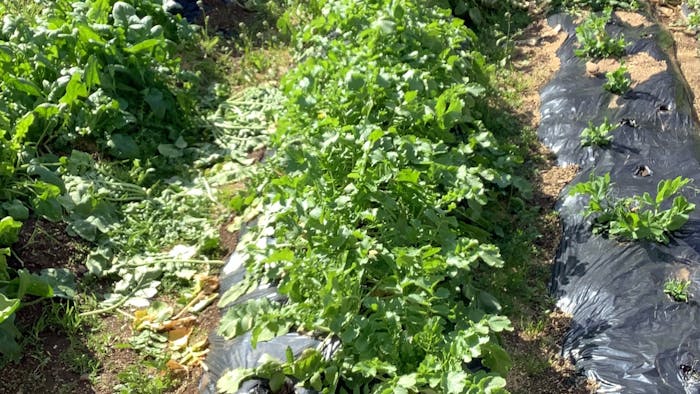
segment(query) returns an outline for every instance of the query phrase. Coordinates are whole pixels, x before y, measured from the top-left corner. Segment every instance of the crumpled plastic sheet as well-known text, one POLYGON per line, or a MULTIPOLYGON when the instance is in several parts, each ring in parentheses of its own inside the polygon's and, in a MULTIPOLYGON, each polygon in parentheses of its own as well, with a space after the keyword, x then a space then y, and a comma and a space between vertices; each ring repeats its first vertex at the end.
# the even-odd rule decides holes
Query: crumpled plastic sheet
MULTIPOLYGON (((317 339, 293 333, 289 333, 266 342, 258 342, 255 348, 252 345, 250 332, 228 341, 216 333, 211 333, 209 337, 210 350, 205 362, 208 370, 203 374, 199 387, 200 393, 213 394, 217 393, 216 383, 227 371, 239 368, 254 368, 260 365, 264 357, 272 357, 282 361, 286 360, 286 352, 289 347, 295 357, 299 357, 305 349, 315 348, 321 350, 324 357, 330 357, 337 347, 332 344, 325 346, 317 339)), ((244 279, 246 272, 244 263, 247 258, 245 252, 240 251, 241 243, 238 249, 229 257, 222 271, 220 278, 220 293, 224 294, 230 288, 244 279)), ((266 297, 275 302, 284 303, 287 299, 278 293, 276 287, 260 287, 240 297, 221 311, 222 317, 229 308, 252 299, 266 297)), ((271 393, 268 382, 263 379, 251 379, 244 382, 239 389, 238 393, 246 394, 271 393)), ((285 382, 288 392, 294 392, 298 394, 312 394, 316 391, 293 387, 295 383, 289 379, 285 382)), ((260 246, 274 244, 273 238, 263 236, 258 241, 260 246)), ((240 232, 241 239, 246 234, 248 225, 244 225, 240 232)), ((253 226, 257 224, 257 220, 249 224, 253 226)))
MULTIPOLYGON (((699 207, 680 231, 674 233, 668 245, 645 242, 621 242, 591 233, 591 222, 582 218, 586 200, 582 197, 568 196, 568 188, 563 191, 557 206, 563 225, 563 234, 553 269, 552 290, 561 309, 573 315, 572 327, 565 337, 562 351, 573 359, 577 368, 599 383, 598 392, 633 393, 700 393, 700 310, 696 301, 700 296, 700 195, 687 189, 684 195, 699 207), (680 274, 692 281, 689 303, 674 302, 663 291, 664 281, 680 274)), ((548 18, 552 27, 560 25, 568 37, 558 52, 561 62, 561 69, 541 92, 541 123, 538 130, 539 138, 557 154, 559 165, 578 164, 582 169, 572 184, 587 181, 591 172, 600 175, 609 172, 620 197, 649 192, 653 195, 660 180, 682 176, 697 180, 692 185, 697 188, 700 177, 698 122, 692 110, 692 95, 678 68, 668 56, 669 36, 657 26, 631 28, 615 18, 606 28, 613 36, 622 33, 630 44, 627 48, 628 55, 644 52, 668 64, 668 69, 633 88, 620 99, 617 106, 608 106, 617 97, 602 88, 606 78, 585 76, 585 60, 573 55, 578 45, 571 16, 559 14, 548 18), (604 148, 580 147, 580 134, 590 121, 599 125, 607 117, 611 124, 621 124, 613 133, 614 139, 611 146, 604 148)))
POLYGON ((202 10, 197 4, 197 0, 163 0, 163 9, 167 12, 174 14, 180 14, 191 23, 194 23, 199 20, 202 16, 202 10))

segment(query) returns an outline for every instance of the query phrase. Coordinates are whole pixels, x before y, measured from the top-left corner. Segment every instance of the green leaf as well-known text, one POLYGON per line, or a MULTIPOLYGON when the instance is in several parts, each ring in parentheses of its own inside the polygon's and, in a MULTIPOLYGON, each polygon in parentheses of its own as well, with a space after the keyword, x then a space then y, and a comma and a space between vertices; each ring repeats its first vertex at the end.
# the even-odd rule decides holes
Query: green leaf
POLYGON ((238 368, 236 369, 230 370, 224 373, 224 375, 217 381, 216 386, 219 393, 230 394, 236 394, 238 391, 242 382, 254 376, 255 372, 254 369, 246 368, 238 368))
POLYGON ((492 331, 497 332, 508 331, 512 331, 513 328, 510 321, 507 317, 503 316, 490 316, 487 323, 492 331))
POLYGON ((84 77, 85 83, 88 89, 92 89, 92 88, 100 85, 99 67, 100 67, 97 59, 94 55, 90 55, 87 62, 84 73, 84 77))
POLYGON ((218 303, 218 307, 221 308, 225 307, 234 302, 249 291, 252 288, 253 284, 244 280, 235 284, 228 289, 221 297, 218 303))
POLYGON ((16 143, 22 143, 27 135, 29 128, 33 125, 35 118, 33 113, 29 112, 22 117, 16 124, 14 128, 13 134, 12 141, 16 143))
MULTIPOLYGON (((15 199, 16 200, 6 201, 0 205, 13 219, 21 221, 22 220, 26 220, 29 216, 29 211, 27 207, 20 201, 15 199)), ((1 229, 0 233, 2 233, 1 229)), ((2 245, 1 241, 0 245, 2 245)))
POLYGON ((107 145, 110 149, 110 153, 116 157, 122 159, 134 159, 139 157, 141 153, 138 145, 132 137, 128 135, 117 133, 110 135, 107 145))
POLYGON ((16 340, 21 335, 14 324, 14 317, 13 315, 0 323, 0 352, 4 357, 6 359, 12 361, 18 361, 22 355, 21 349, 16 340))
POLYGON ((9 246, 16 242, 17 242, 22 225, 22 222, 17 221, 13 218, 8 216, 0 220, 0 247, 5 246, 9 246))
POLYGON ((134 54, 145 51, 149 50, 160 45, 164 42, 161 38, 151 38, 138 43, 138 44, 125 48, 125 51, 134 54))
POLYGON ((0 323, 4 322, 9 316, 13 314, 20 304, 20 299, 8 299, 4 294, 0 293, 0 323))
POLYGON ((88 96, 88 91, 86 85, 82 82, 82 78, 81 74, 76 72, 71 77, 66 87, 66 94, 58 101, 61 103, 72 105, 80 98, 84 98, 88 96))
POLYGON ((77 286, 74 274, 66 268, 48 268, 42 270, 40 274, 41 280, 46 282, 50 286, 53 291, 53 296, 68 299, 74 299, 77 293, 77 286))

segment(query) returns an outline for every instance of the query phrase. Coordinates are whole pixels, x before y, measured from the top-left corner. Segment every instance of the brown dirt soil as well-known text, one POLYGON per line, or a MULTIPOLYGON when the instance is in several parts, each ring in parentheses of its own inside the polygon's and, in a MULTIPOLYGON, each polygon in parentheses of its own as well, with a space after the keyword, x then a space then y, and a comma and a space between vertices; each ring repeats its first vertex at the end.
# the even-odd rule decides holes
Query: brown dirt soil
POLYGON ((87 270, 81 262, 87 257, 87 245, 82 239, 69 236, 65 231, 66 224, 60 223, 54 223, 42 219, 30 218, 24 222, 20 232, 18 242, 12 246, 17 258, 13 256, 8 262, 12 268, 25 268, 32 272, 38 272, 45 268, 66 268, 77 276, 82 276, 87 270))
POLYGON ((693 92, 694 98, 693 104, 696 115, 700 113, 700 59, 698 55, 699 44, 694 33, 688 32, 684 26, 684 20, 679 5, 675 5, 665 4, 659 0, 652 0, 651 3, 654 16, 668 29, 672 36, 674 41, 674 47, 672 51, 684 77, 693 92))
MULTIPOLYGON (((660 61, 655 59, 645 52, 641 52, 624 58, 624 62, 629 72, 632 83, 632 88, 646 81, 651 77, 656 74, 667 70, 668 66, 665 61, 660 61)), ((606 73, 616 70, 620 65, 620 61, 613 59, 602 59, 598 61, 590 61, 586 63, 586 72, 589 77, 604 77, 606 73)))
MULTIPOLYGON (((1 367, 2 377, 0 384, 0 394, 23 394, 46 393, 69 394, 90 394, 95 393, 88 380, 77 371, 73 370, 70 364, 63 355, 79 352, 87 359, 95 360, 95 356, 81 343, 71 344, 67 337, 62 333, 45 329, 34 336, 30 334, 24 338, 24 349, 22 358, 16 363, 10 363, 1 367)), ((15 316, 15 323, 22 333, 30 333, 32 328, 42 315, 42 310, 46 302, 36 304, 20 309, 15 316)))
POLYGON ((517 42, 513 59, 516 70, 526 76, 533 86, 523 95, 518 118, 526 124, 536 128, 540 120, 540 114, 539 110, 540 102, 538 91, 560 68, 560 60, 556 55, 556 51, 567 37, 566 33, 561 31, 560 25, 552 29, 544 19, 532 24, 525 29, 522 36, 517 42))
POLYGON ((631 12, 621 11, 617 10, 614 14, 624 23, 632 27, 646 27, 650 26, 654 23, 643 15, 635 12, 631 12))
MULTIPOLYGON (((512 355, 514 366, 507 377, 508 389, 514 393, 589 393, 594 391, 593 386, 577 374, 571 362, 559 354, 563 338, 570 325, 570 317, 559 311, 541 312, 542 305, 523 305, 520 315, 539 322, 538 330, 532 330, 526 322, 514 320, 515 331, 503 336, 505 349, 512 355)), ((567 37, 558 26, 553 28, 547 25, 546 20, 541 18, 526 28, 517 43, 513 60, 516 71, 523 76, 525 88, 521 90, 521 104, 516 110, 516 116, 527 127, 536 130, 540 121, 540 101, 539 92, 561 66, 556 52, 567 37)), ((536 169, 536 175, 532 181, 535 188, 533 202, 541 208, 538 230, 542 235, 536 242, 538 254, 533 264, 549 273, 561 235, 561 228, 558 218, 554 212, 554 205, 563 187, 570 182, 578 171, 576 166, 556 167, 554 155, 544 145, 538 144, 531 155, 544 159, 531 163, 536 169)))

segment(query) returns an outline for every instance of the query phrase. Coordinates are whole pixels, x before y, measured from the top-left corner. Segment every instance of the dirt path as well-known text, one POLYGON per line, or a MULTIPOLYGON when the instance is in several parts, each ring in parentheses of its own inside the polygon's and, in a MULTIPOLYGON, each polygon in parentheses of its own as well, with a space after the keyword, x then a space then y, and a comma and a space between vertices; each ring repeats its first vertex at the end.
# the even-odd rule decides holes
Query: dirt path
POLYGON ((671 55, 675 57, 676 64, 680 67, 681 72, 690 87, 693 94, 693 104, 696 116, 700 113, 700 67, 699 46, 697 38, 695 34, 687 30, 685 26, 685 20, 682 14, 680 5, 661 4, 668 2, 660 0, 651 0, 650 5, 654 16, 669 32, 673 39, 673 47, 671 55))
MULTIPOLYGON (((571 362, 560 354, 561 344, 571 322, 571 318, 544 301, 542 305, 523 305, 525 315, 529 321, 514 321, 515 331, 504 336, 504 345, 514 360, 514 365, 507 378, 509 390, 514 393, 592 393, 591 385, 582 377, 577 374, 571 362)), ((557 26, 551 28, 542 16, 526 28, 517 40, 513 62, 514 70, 524 85, 521 90, 521 103, 514 113, 526 128, 536 131, 540 121, 540 91, 558 70, 561 65, 556 52, 568 35, 557 26)), ((533 148, 532 156, 537 159, 530 164, 536 168, 536 176, 533 180, 535 193, 533 203, 539 206, 541 219, 538 231, 542 235, 537 243, 538 254, 533 264, 546 273, 550 272, 561 235, 561 227, 557 216, 554 212, 554 205, 563 187, 570 182, 578 171, 576 166, 556 167, 554 155, 544 146, 538 143, 533 148)))

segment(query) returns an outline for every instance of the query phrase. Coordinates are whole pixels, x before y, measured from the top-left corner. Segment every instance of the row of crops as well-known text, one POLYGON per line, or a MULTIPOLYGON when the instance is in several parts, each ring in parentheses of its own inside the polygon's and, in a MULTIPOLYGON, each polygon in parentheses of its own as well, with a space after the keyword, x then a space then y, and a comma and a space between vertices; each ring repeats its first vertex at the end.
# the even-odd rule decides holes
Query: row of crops
POLYGON ((275 285, 287 301, 281 304, 264 297, 234 304, 223 316, 219 333, 230 339, 251 331, 253 344, 293 331, 310 334, 337 348, 330 356, 322 349, 309 349, 299 357, 269 361, 253 369, 231 369, 218 383, 219 390, 235 393, 243 380, 253 377, 270 379, 273 391, 282 387, 285 375, 293 377, 301 385, 334 393, 336 387, 363 392, 493 392, 504 388, 509 359, 496 334, 511 327, 508 319, 498 314, 498 304, 479 282, 479 277, 504 265, 496 243, 509 214, 508 205, 528 192, 528 184, 513 173, 518 161, 503 141, 504 132, 488 129, 483 122, 493 69, 477 49, 477 36, 453 15, 445 2, 320 0, 287 12, 288 17, 305 18, 294 40, 300 62, 281 81, 286 103, 271 144, 275 153, 259 176, 252 179, 248 193, 237 197, 233 205, 242 217, 257 217, 258 226, 245 234, 248 276, 223 294, 223 307, 263 284, 275 285), (275 242, 258 242, 270 236, 275 242))
MULTIPOLYGON (((98 302, 81 310, 85 316, 146 307, 159 292, 177 293, 179 304, 205 308, 212 297, 197 298, 205 275, 221 264, 218 227, 233 209, 240 221, 256 219, 239 246, 247 255, 247 278, 222 295, 221 307, 229 306, 218 331, 228 340, 252 332, 253 343, 294 331, 320 339, 335 350, 313 349, 286 360, 269 360, 255 369, 231 370, 217 383, 220 391, 235 392, 243 380, 258 376, 280 386, 286 375, 302 386, 332 392, 337 388, 366 392, 497 392, 503 389, 510 359, 500 344, 499 333, 512 328, 487 280, 505 263, 498 245, 508 241, 514 215, 523 210, 531 188, 522 176, 520 149, 508 143, 514 131, 496 128, 498 112, 493 109, 495 65, 479 50, 484 44, 453 12, 474 26, 487 25, 493 16, 515 7, 510 2, 425 0, 336 0, 288 1, 278 28, 291 34, 296 64, 281 81, 281 96, 273 89, 249 89, 231 97, 225 87, 212 85, 180 57, 194 52, 206 33, 163 11, 160 0, 50 0, 31 16, 9 5, 0 5, 0 348, 3 362, 21 359, 24 334, 16 329, 15 314, 41 297, 58 297, 82 304, 78 293, 89 292, 98 302), (84 276, 58 266, 30 273, 16 251, 25 221, 58 223, 89 248, 84 276), (256 171, 244 170, 245 156, 264 140, 273 153, 256 171), (263 298, 239 302, 242 297, 261 285, 274 285, 287 300, 282 304, 263 298), (232 198, 224 190, 246 178, 248 189, 232 198), (109 283, 109 289, 91 292, 86 277, 109 283), (276 132, 268 138, 264 135, 272 118, 276 132)), ((150 331, 142 340, 159 340, 163 335, 150 331)), ((163 315, 152 305, 142 316, 163 315)))
POLYGON ((69 1, 55 0, 49 2, 0 5, 0 71, 0 332, 0 352, 4 361, 20 359, 23 355, 20 345, 27 337, 14 326, 15 311, 35 302, 35 297, 59 297, 77 302, 76 295, 89 292, 82 300, 97 299, 90 311, 81 306, 83 316, 111 311, 121 306, 144 306, 160 289, 190 289, 197 273, 205 273, 220 256, 217 223, 211 213, 223 205, 211 190, 240 175, 231 158, 245 157, 244 145, 232 143, 228 119, 234 100, 247 101, 242 96, 217 106, 223 99, 193 71, 183 70, 178 53, 196 52, 197 30, 182 20, 164 12, 159 2, 140 0, 125 2, 106 0, 69 1), (66 233, 89 247, 85 277, 63 267, 49 266, 39 272, 29 272, 24 265, 37 262, 22 261, 17 251, 30 246, 15 244, 26 220, 37 222, 35 234, 51 223, 61 223, 66 233), (92 278, 102 278, 111 283, 107 291, 93 292, 85 284, 92 278))

